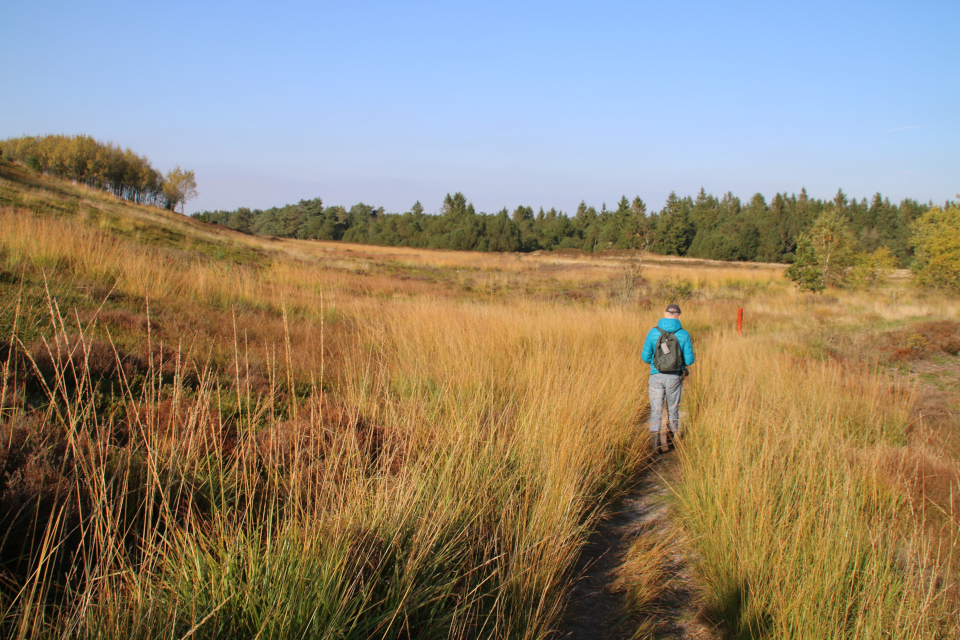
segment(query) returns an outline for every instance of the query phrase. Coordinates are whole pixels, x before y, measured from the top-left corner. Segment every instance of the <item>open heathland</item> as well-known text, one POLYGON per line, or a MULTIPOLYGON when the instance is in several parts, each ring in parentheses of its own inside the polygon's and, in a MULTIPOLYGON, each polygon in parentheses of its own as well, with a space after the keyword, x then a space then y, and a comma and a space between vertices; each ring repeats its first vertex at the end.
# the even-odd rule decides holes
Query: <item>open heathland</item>
POLYGON ((780 265, 727 263, 621 252, 468 253, 249 236, 36 173, 0 160, 0 465, 0 633, 10 638, 547 638, 559 635, 582 553, 617 501, 637 490, 648 471, 646 366, 639 360, 643 337, 668 302, 679 302, 699 356, 685 390, 686 427, 666 489, 672 529, 636 532, 614 581, 623 622, 636 637, 658 637, 671 575, 666 568, 681 553, 697 587, 683 611, 719 633, 738 638, 956 638, 960 448, 956 400, 960 377, 960 303, 899 280, 868 290, 798 294, 780 265), (734 331, 738 307, 747 319, 742 337, 734 331))

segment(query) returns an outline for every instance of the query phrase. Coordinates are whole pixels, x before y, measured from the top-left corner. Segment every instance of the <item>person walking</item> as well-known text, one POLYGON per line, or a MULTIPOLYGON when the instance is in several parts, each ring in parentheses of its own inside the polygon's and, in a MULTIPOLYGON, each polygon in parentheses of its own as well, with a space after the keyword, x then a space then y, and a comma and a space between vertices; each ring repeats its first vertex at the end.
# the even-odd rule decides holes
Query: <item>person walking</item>
POLYGON ((679 417, 679 405, 681 397, 683 381, 687 374, 686 368, 694 363, 695 359, 691 338, 688 332, 682 328, 680 320, 681 310, 677 304, 669 304, 666 308, 664 316, 647 334, 641 357, 644 363, 650 364, 649 389, 649 396, 651 407, 649 428, 653 453, 658 453, 661 448, 660 436, 662 409, 666 397, 669 430, 665 444, 670 448, 672 441, 680 436, 679 417))

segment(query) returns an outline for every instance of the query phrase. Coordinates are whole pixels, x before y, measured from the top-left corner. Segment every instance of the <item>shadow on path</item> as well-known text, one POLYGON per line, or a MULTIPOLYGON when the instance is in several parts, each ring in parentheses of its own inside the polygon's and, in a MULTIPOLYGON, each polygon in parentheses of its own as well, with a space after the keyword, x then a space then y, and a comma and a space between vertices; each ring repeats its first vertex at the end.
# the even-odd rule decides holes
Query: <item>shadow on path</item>
POLYGON ((701 611, 697 603, 695 582, 673 523, 667 498, 667 479, 674 478, 677 472, 676 454, 672 452, 659 456, 644 473, 636 489, 614 505, 610 513, 590 538, 579 560, 575 575, 580 576, 571 586, 567 610, 556 637, 571 640, 625 640, 633 638, 646 638, 712 640, 721 637, 700 619, 701 611), (649 606, 652 613, 644 617, 625 615, 624 593, 617 585, 618 570, 623 563, 632 543, 640 536, 673 541, 661 568, 660 597, 649 606))

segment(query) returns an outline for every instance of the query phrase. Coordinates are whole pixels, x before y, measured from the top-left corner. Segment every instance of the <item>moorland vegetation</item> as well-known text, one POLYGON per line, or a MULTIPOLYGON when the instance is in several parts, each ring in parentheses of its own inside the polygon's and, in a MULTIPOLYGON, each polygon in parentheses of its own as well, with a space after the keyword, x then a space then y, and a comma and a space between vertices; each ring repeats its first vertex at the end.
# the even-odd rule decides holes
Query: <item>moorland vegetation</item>
POLYGON ((296 638, 548 638, 558 629, 577 558, 600 519, 648 466, 641 338, 668 301, 683 301, 685 327, 697 338, 698 358, 684 404, 689 414, 669 498, 679 532, 668 546, 641 531, 617 582, 638 637, 653 637, 672 556, 684 553, 701 581, 702 617, 733 638, 958 638, 960 447, 956 400, 960 384, 960 301, 900 277, 854 290, 828 282, 820 295, 802 293, 776 265, 723 263, 630 252, 475 253, 259 237, 134 203, 0 159, 0 466, 0 633, 10 638, 296 638), (733 328, 738 306, 748 311, 742 337, 733 328))

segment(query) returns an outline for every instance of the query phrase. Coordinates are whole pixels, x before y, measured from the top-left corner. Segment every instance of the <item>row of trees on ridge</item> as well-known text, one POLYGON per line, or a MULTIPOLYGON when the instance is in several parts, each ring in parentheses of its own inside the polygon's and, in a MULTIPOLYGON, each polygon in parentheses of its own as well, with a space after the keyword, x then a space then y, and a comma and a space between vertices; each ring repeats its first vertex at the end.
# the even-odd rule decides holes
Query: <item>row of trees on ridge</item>
POLYGON ((42 136, 24 136, 0 141, 0 150, 5 158, 21 162, 33 170, 113 193, 116 197, 137 203, 160 206, 174 210, 179 203, 182 212, 187 201, 197 196, 197 187, 194 172, 177 167, 164 175, 154 168, 146 157, 138 155, 128 148, 122 149, 110 142, 104 143, 87 136, 46 135, 42 136))

